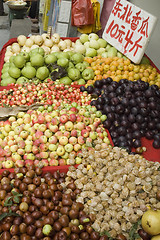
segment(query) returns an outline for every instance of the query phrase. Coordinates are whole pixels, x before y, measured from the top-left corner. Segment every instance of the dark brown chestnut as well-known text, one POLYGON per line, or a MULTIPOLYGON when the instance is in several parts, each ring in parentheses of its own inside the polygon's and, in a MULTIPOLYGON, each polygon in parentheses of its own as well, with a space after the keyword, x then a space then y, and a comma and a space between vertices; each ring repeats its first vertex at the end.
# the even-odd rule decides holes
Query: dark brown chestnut
POLYGON ((62 215, 59 219, 60 224, 64 227, 67 227, 69 224, 69 217, 66 215, 62 215))

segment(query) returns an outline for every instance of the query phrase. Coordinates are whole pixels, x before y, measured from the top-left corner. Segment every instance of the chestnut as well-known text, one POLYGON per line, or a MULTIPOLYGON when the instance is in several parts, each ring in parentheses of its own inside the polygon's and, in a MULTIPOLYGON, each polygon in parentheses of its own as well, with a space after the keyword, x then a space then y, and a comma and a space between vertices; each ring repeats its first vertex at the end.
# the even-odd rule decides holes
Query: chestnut
POLYGON ((13 235, 18 235, 19 231, 19 225, 12 225, 10 229, 10 233, 13 237, 13 235))
POLYGON ((62 208, 61 206, 60 212, 63 216, 65 214, 68 215, 70 210, 70 206, 63 206, 62 208))
POLYGON ((89 238, 89 234, 87 232, 83 232, 80 234, 80 238, 83 240, 88 240, 89 238))
POLYGON ((43 172, 41 168, 36 168, 35 171, 36 175, 40 176, 42 173, 43 172))
POLYGON ((33 210, 32 215, 34 219, 38 219, 42 217, 42 212, 40 211, 34 211, 33 210))
POLYGON ((31 236, 28 235, 24 233, 24 235, 23 233, 20 237, 20 240, 31 240, 31 236))
POLYGON ((35 171, 36 168, 35 165, 31 165, 27 167, 27 169, 28 171, 33 170, 35 171))
POLYGON ((1 183, 2 185, 7 184, 9 185, 10 183, 10 179, 6 177, 4 177, 1 179, 1 183))
POLYGON ((98 232, 93 231, 90 235, 90 239, 93 240, 99 240, 100 236, 98 232))
POLYGON ((64 178, 63 179, 66 177, 66 173, 64 172, 60 172, 60 178, 64 178))
POLYGON ((67 233, 65 231, 61 230, 58 234, 59 240, 67 240, 67 233))
POLYGON ((30 171, 26 172, 26 176, 30 178, 34 178, 35 175, 35 171, 33 170, 28 170, 30 171))
POLYGON ((159 202, 160 200, 160 188, 158 191, 157 189, 156 198, 159 202))
POLYGON ((65 232, 66 232, 67 236, 69 237, 71 233, 71 228, 69 227, 65 227, 61 229, 65 232))
POLYGON ((142 229, 139 229, 138 232, 139 236, 144 240, 150 240, 151 238, 151 236, 146 232, 142 229))
POLYGON ((59 217, 59 213, 58 212, 53 210, 53 212, 52 210, 49 214, 49 216, 53 218, 55 222, 59 217))
POLYGON ((44 218, 46 219, 43 220, 44 225, 48 224, 53 225, 54 221, 52 217, 48 216, 44 218))
POLYGON ((0 190, 0 200, 4 200, 4 198, 5 198, 7 193, 6 190, 0 190))
POLYGON ((12 223, 14 219, 14 217, 13 216, 9 216, 5 218, 5 222, 9 222, 12 223))
POLYGON ((20 184, 19 187, 20 192, 22 193, 27 190, 28 190, 28 186, 26 182, 25 184, 24 182, 20 184))
POLYGON ((33 182, 32 178, 30 178, 26 176, 23 180, 24 183, 28 184, 32 184, 33 182))
POLYGON ((48 190, 44 190, 42 194, 43 198, 48 199, 50 199, 52 197, 51 192, 47 189, 48 190))
POLYGON ((22 197, 21 201, 27 203, 27 204, 31 204, 31 198, 27 196, 23 196, 25 197, 22 197))
POLYGON ((57 205, 54 207, 54 209, 55 211, 60 212, 61 207, 57 205))
POLYGON ((9 232, 8 231, 4 231, 1 235, 1 239, 6 240, 10 240, 11 238, 11 236, 9 232))
POLYGON ((17 188, 18 188, 21 183, 22 183, 20 179, 15 179, 14 183, 14 187, 17 188))
POLYGON ((34 185, 39 186, 41 183, 41 177, 34 177, 33 179, 33 183, 34 185))
POLYGON ((55 191, 55 198, 58 198, 56 199, 61 200, 62 199, 62 195, 61 191, 55 191))
POLYGON ((54 222, 53 227, 55 230, 55 231, 59 232, 62 228, 62 226, 59 221, 55 221, 57 222, 54 222))
POLYGON ((9 184, 3 184, 2 186, 2 190, 5 190, 6 192, 10 192, 12 189, 11 185, 9 184))
POLYGON ((34 225, 29 225, 28 227, 27 225, 26 231, 28 235, 33 236, 35 234, 36 228, 34 225))
POLYGON ((37 188, 36 188, 34 192, 35 196, 35 197, 40 198, 42 198, 43 190, 39 187, 37 188))
POLYGON ((39 198, 34 198, 36 199, 32 200, 32 203, 36 206, 40 208, 43 204, 43 200, 39 198))
POLYGON ((57 185, 57 183, 56 185, 54 180, 54 183, 50 185, 50 189, 54 191, 57 191, 58 190, 57 185))
POLYGON ((107 235, 102 235, 104 236, 101 236, 99 240, 109 240, 109 239, 107 235))
POLYGON ((23 173, 25 175, 27 171, 27 168, 21 168, 21 173, 23 173))
POLYGON ((66 198, 64 199, 62 199, 62 205, 65 206, 72 206, 72 201, 69 197, 68 199, 66 198))
POLYGON ((43 225, 43 220, 36 220, 35 222, 35 226, 38 228, 42 228, 44 224, 43 225))
POLYGON ((28 212, 33 212, 38 210, 38 208, 34 205, 30 205, 28 210, 30 211, 28 212))
POLYGON ((19 240, 20 239, 18 235, 13 235, 15 236, 12 236, 11 240, 19 240))
POLYGON ((42 183, 40 186, 43 191, 48 189, 48 185, 46 183, 42 183))
MULTIPOLYGON (((20 225, 21 224, 23 220, 22 216, 18 216, 14 218, 13 224, 18 225, 20 225)), ((22 214, 23 214, 23 213, 22 212, 22 214)))
POLYGON ((41 206, 40 209, 40 211, 45 215, 46 215, 50 212, 49 211, 48 207, 44 205, 45 206, 41 206))
POLYGON ((54 203, 52 202, 47 202, 46 206, 50 209, 48 210, 53 210, 54 208, 54 203))
POLYGON ((34 192, 35 188, 36 190, 36 186, 33 182, 33 184, 29 184, 28 187, 28 191, 33 192, 34 192))
POLYGON ((21 223, 19 226, 19 230, 21 234, 26 233, 27 225, 25 223, 21 223))
POLYGON ((71 227, 71 232, 74 233, 79 234, 80 232, 80 228, 78 226, 74 225, 72 226, 71 227))
POLYGON ((43 228, 38 228, 35 233, 36 238, 38 239, 42 239, 44 236, 42 229, 43 228))
POLYGON ((11 226, 11 223, 7 222, 9 223, 3 223, 2 226, 1 226, 3 231, 9 231, 11 226))
POLYGON ((12 212, 16 212, 19 208, 18 205, 12 205, 10 208, 12 212))
POLYGON ((6 171, 5 169, 2 173, 2 177, 6 177, 10 174, 9 170, 6 169, 6 171))
POLYGON ((34 224, 34 217, 33 219, 32 215, 29 215, 24 218, 24 222, 28 225, 34 224))
POLYGON ((79 240, 79 235, 75 233, 71 233, 70 238, 70 240, 79 240))
POLYGON ((53 173, 53 178, 57 179, 55 180, 59 179, 60 175, 61 174, 57 171, 56 171, 54 172, 53 173))
MULTIPOLYGON (((122 234, 118 234, 116 238, 118 240, 127 240, 125 236, 122 234)), ((146 239, 145 238, 145 240, 146 240, 146 239)))
POLYGON ((66 215, 62 215, 59 219, 60 224, 64 227, 67 227, 69 224, 69 217, 66 215))
POLYGON ((79 215, 79 211, 75 209, 71 209, 69 212, 69 217, 72 219, 77 219, 79 215))

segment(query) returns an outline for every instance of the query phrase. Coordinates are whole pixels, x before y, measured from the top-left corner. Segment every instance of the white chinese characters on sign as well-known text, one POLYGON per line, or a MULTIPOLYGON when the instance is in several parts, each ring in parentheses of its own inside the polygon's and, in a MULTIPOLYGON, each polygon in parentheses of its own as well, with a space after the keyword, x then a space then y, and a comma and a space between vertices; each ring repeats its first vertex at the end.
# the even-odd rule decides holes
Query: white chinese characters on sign
POLYGON ((108 21, 102 36, 107 42, 111 44, 115 47, 121 52, 133 61, 133 62, 138 64, 141 60, 144 54, 145 50, 153 29, 156 23, 156 17, 139 8, 125 0, 116 0, 111 13, 108 21))

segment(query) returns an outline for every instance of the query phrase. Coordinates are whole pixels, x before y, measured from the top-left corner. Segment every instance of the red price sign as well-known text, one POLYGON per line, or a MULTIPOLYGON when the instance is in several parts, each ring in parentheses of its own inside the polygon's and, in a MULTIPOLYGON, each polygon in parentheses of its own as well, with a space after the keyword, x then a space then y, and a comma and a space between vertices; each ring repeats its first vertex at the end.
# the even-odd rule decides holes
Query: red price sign
POLYGON ((134 62, 138 64, 141 60, 143 56, 148 43, 152 32, 158 19, 154 16, 125 0, 116 0, 107 23, 102 37, 109 43, 134 62))

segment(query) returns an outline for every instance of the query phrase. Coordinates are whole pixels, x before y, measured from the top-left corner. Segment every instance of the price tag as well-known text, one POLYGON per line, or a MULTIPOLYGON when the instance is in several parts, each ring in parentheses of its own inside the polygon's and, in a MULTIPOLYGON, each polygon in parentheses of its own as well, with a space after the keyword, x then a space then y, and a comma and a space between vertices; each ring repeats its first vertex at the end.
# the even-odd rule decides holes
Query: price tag
POLYGON ((105 28, 102 37, 109 43, 135 63, 139 64, 143 56, 148 43, 152 32, 156 24, 157 18, 149 13, 143 10, 129 2, 125 0, 116 0, 105 28))

